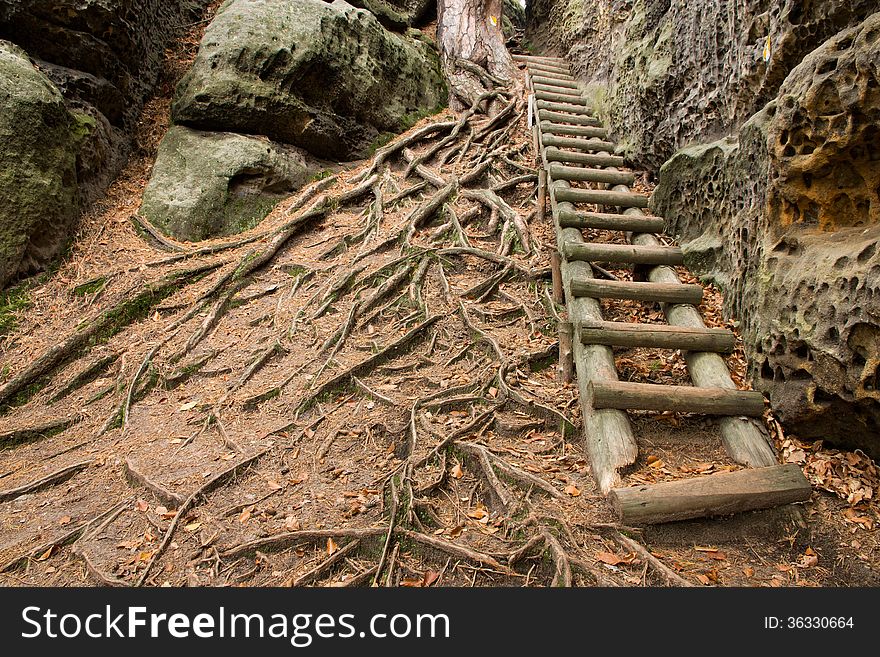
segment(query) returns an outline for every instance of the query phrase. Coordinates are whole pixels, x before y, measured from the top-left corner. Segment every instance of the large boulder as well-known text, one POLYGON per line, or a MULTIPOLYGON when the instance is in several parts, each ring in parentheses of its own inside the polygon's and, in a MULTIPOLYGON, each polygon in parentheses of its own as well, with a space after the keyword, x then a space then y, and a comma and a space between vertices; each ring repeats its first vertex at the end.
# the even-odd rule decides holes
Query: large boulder
POLYGON ((420 26, 426 23, 428 18, 435 14, 432 10, 436 9, 436 0, 348 0, 352 6, 368 10, 375 15, 382 25, 390 29, 403 30, 408 27, 420 26))
POLYGON ((329 4, 321 0, 230 0, 222 6, 204 37, 192 68, 179 85, 172 111, 173 122, 204 130, 256 134, 303 147, 317 156, 333 159, 351 159, 366 156, 382 133, 394 133, 406 128, 423 113, 436 110, 446 98, 438 54, 429 43, 385 30, 371 13, 339 0, 329 4))
POLYGON ((196 131, 182 126, 173 126, 164 137, 139 213, 166 234, 183 241, 198 241, 214 237, 239 233, 250 228, 263 219, 279 200, 304 184, 312 173, 303 151, 261 138, 230 133, 212 133, 196 131))
POLYGON ((0 0, 0 38, 8 40, 25 49, 40 69, 52 80, 72 109, 89 117, 87 134, 80 154, 78 175, 84 200, 90 201, 98 198, 125 163, 131 144, 131 137, 145 101, 150 97, 163 71, 166 49, 170 42, 195 20, 211 0, 0 0))
POLYGON ((24 51, 10 43, 0 40, 0 289, 20 273, 28 273, 40 267, 57 254, 66 242, 69 228, 78 213, 76 161, 83 125, 67 108, 59 91, 46 76, 35 68, 24 51))
POLYGON ((682 150, 663 167, 652 201, 654 210, 668 219, 670 231, 683 241, 689 266, 725 287, 726 312, 741 319, 752 382, 766 393, 786 426, 803 438, 827 440, 861 448, 880 458, 880 195, 880 14, 874 14, 860 25, 840 33, 805 58, 783 82, 777 99, 747 122, 737 138, 682 150))

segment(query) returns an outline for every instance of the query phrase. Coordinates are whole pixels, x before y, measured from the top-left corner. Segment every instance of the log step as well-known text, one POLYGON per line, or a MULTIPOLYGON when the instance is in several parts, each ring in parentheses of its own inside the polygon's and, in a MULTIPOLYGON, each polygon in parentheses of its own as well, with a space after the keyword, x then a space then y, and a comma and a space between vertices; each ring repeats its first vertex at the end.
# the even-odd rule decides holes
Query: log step
POLYGON ((607 206, 631 208, 647 208, 650 200, 646 195, 628 192, 616 192, 604 190, 565 188, 557 186, 554 190, 557 201, 593 204, 607 206))
POLYGON ((570 283, 571 294, 576 297, 606 298, 638 300, 650 302, 697 305, 702 301, 703 289, 700 285, 692 284, 684 284, 641 282, 611 281, 592 279, 573 279, 570 283))
POLYGON ((547 63, 536 63, 538 62, 528 64, 528 69, 530 73, 535 72, 539 72, 551 74, 571 76, 570 68, 566 65, 558 65, 547 63))
POLYGON ((555 80, 562 80, 576 82, 574 76, 567 71, 561 71, 553 69, 548 70, 546 69, 530 67, 528 71, 532 78, 539 77, 547 78, 555 80))
POLYGON ((534 83, 533 87, 536 92, 558 95, 567 97, 562 102, 570 102, 578 105, 584 99, 580 91, 575 89, 564 88, 553 85, 534 83))
POLYGON ((564 58, 553 56, 530 55, 520 54, 512 54, 511 56, 514 61, 527 62, 550 63, 559 63, 564 64, 567 62, 564 58))
POLYGON ((598 321, 579 324, 579 336, 583 344, 592 344, 633 348, 679 349, 685 351, 700 352, 731 353, 735 347, 735 335, 730 331, 725 329, 695 328, 661 325, 598 321))
POLYGON ((674 266, 683 264, 684 259, 682 250, 678 247, 660 246, 643 246, 622 244, 589 243, 565 242, 563 255, 570 261, 576 261, 674 266))
POLYGON ((536 100, 536 106, 539 110, 544 109, 559 112, 567 112, 573 114, 592 116, 592 111, 585 106, 554 102, 543 100, 536 100))
POLYGON ((812 492, 810 484, 799 467, 795 463, 720 473, 683 480, 615 489, 610 492, 609 498, 622 523, 626 525, 643 525, 736 513, 767 508, 809 500, 812 492))
POLYGON ((594 380, 587 385, 588 397, 587 403, 594 409, 645 410, 651 411, 696 413, 712 415, 762 417, 764 410, 764 398, 760 392, 754 391, 733 390, 724 388, 709 388, 686 386, 674 386, 613 381, 598 382, 594 380))
POLYGON ((616 185, 621 184, 629 186, 633 184, 635 180, 634 174, 628 172, 614 171, 606 169, 575 167, 569 167, 553 163, 550 167, 550 174, 553 180, 582 181, 601 183, 606 183, 616 185))
POLYGON ((564 228, 572 228, 585 229, 590 228, 597 229, 627 231, 639 233, 662 233, 665 228, 665 221, 659 217, 637 216, 608 213, 577 212, 560 209, 558 213, 559 225, 564 228))
POLYGON ((576 115, 565 113, 559 113, 547 110, 539 110, 538 114, 541 121, 552 121, 562 123, 597 127, 601 127, 601 122, 598 118, 590 116, 576 115))
POLYGON ((577 95, 557 93, 548 91, 535 91, 535 99, 540 100, 565 103, 575 105, 587 106, 589 102, 579 94, 577 95))
POLYGON ((601 138, 603 139, 607 137, 607 130, 601 127, 569 125, 545 121, 541 121, 541 130, 546 133, 550 133, 558 135, 564 135, 589 138, 601 138))
POLYGON ((605 141, 598 139, 582 139, 570 137, 560 137, 550 133, 543 133, 542 138, 544 147, 553 146, 561 148, 570 148, 585 151, 604 152, 613 153, 615 146, 612 142, 605 141))
POLYGON ((559 78, 547 77, 539 75, 532 77, 532 82, 537 85, 539 84, 554 87, 558 87, 578 90, 580 85, 574 80, 568 80, 559 78))
POLYGON ((546 159, 550 162, 561 162, 582 164, 587 166, 602 167, 618 167, 625 166, 624 158, 620 156, 605 154, 593 154, 570 151, 564 151, 554 147, 547 147, 544 152, 546 159))

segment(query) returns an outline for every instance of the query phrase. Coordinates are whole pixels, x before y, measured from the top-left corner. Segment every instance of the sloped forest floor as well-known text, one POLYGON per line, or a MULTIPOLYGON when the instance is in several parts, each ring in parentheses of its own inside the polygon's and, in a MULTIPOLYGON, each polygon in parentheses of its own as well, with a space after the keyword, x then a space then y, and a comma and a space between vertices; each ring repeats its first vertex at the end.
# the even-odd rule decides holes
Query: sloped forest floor
MULTIPOLYGON (((785 460, 801 463, 815 485, 814 499, 804 509, 808 527, 787 536, 732 531, 709 544, 658 541, 638 530, 620 526, 593 484, 582 448, 577 388, 557 382, 555 325, 564 309, 551 301, 549 256, 556 243, 550 220, 535 221, 537 169, 520 82, 487 98, 500 110, 492 119, 479 111, 431 116, 363 162, 328 175, 282 203, 255 229, 236 238, 195 244, 154 243, 132 223, 161 136, 167 127, 171 90, 199 41, 196 31, 169 55, 168 79, 143 114, 136 155, 100 205, 85 216, 72 248, 59 270, 28 287, 29 304, 0 345, 0 582, 4 585, 291 586, 657 586, 682 584, 756 586, 877 584, 877 466, 863 456, 800 443, 766 418, 785 460)), ((624 479, 631 485, 733 468, 711 423, 686 415, 644 413, 633 418, 643 454, 624 479)), ((622 379, 686 382, 681 356, 635 349, 619 360, 622 379)), ((606 318, 626 320, 643 311, 625 301, 606 305, 606 318)), ((707 294, 704 310, 710 324, 722 325, 720 294, 707 294)), ((744 372, 741 351, 729 359, 739 383, 744 372)))

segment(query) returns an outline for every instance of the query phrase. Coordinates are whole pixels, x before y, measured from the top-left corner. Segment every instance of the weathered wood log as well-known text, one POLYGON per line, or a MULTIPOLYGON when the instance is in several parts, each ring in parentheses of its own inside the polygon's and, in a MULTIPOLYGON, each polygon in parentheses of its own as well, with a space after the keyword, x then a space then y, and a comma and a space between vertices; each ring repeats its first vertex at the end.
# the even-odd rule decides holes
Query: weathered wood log
POLYGON ((562 58, 554 56, 529 55, 519 54, 512 54, 511 56, 514 61, 521 62, 553 63, 559 63, 566 64, 566 60, 562 58))
POLYGON ((699 304, 703 294, 703 289, 700 285, 690 284, 675 284, 644 282, 612 281, 602 281, 594 279, 576 279, 570 283, 570 293, 577 297, 627 299, 651 302, 681 304, 699 304))
POLYGON ((561 304, 565 303, 563 282, 561 268, 562 259, 560 253, 555 250, 551 252, 551 273, 552 279, 553 301, 556 303, 561 304))
POLYGON ((609 498, 622 523, 626 525, 643 525, 722 515, 767 508, 809 500, 812 492, 810 484, 796 464, 788 464, 714 474, 690 479, 624 488, 617 488, 611 491, 609 498))
POLYGON ((677 349, 685 351, 704 351, 720 353, 731 353, 735 347, 735 335, 730 330, 720 329, 676 327, 667 325, 641 324, 621 322, 586 322, 579 325, 579 338, 586 344, 597 344, 633 348, 639 347, 654 348, 677 349))
MULTIPOLYGON (((759 422, 749 419, 737 417, 723 417, 718 419, 723 444, 730 457, 738 463, 752 467, 774 466, 777 462, 775 451, 763 425, 759 422)), ((694 386, 736 388, 730 376, 725 360, 717 354, 706 352, 686 352, 685 358, 694 386)), ((693 306, 677 304, 663 307, 669 325, 700 328, 705 326, 699 311, 693 306)), ((651 269, 647 278, 652 282, 673 283, 679 281, 676 271, 669 267, 659 266, 651 269)), ((631 242, 641 245, 659 245, 659 240, 648 232, 634 235, 631 242)), ((637 209, 631 209, 624 212, 633 218, 645 216, 637 209)), ((615 187, 614 191, 624 191, 625 187, 615 187)))
POLYGON ((715 415, 761 417, 765 408, 763 395, 756 391, 730 390, 722 388, 704 388, 689 386, 676 386, 623 382, 592 382, 588 388, 588 403, 595 409, 611 408, 625 410, 637 410, 666 411, 715 415))
POLYGON ((657 264, 676 265, 683 265, 683 251, 678 247, 660 246, 654 247, 619 244, 595 243, 572 243, 565 245, 564 252, 565 257, 570 260, 581 260, 589 262, 623 263, 657 265, 657 264))
POLYGON ((544 67, 536 64, 533 68, 531 65, 528 69, 529 73, 534 77, 539 76, 556 80, 576 81, 573 75, 568 71, 544 67))
POLYGON ((598 139, 583 139, 568 137, 562 137, 549 133, 542 133, 542 142, 545 147, 552 146, 563 148, 572 148, 584 151, 613 153, 615 148, 614 143, 598 139))
POLYGON ((544 221, 546 209, 547 191, 547 171, 542 167, 539 172, 537 192, 537 220, 539 223, 544 221))
POLYGON ((558 327, 559 329, 559 378, 561 382, 566 384, 572 382, 574 377, 573 346, 573 325, 569 322, 561 322, 558 327))
MULTIPOLYGON (((627 414, 617 409, 593 409, 585 405, 587 385, 590 381, 617 381, 617 375, 612 348, 602 345, 585 345, 579 340, 573 340, 573 351, 583 422, 583 434, 584 446, 590 462, 592 473, 603 495, 620 482, 619 470, 635 462, 638 454, 638 449, 627 414)), ((571 292, 571 284, 574 279, 585 279, 593 276, 593 270, 586 262, 566 261, 562 263, 562 276, 568 299, 567 307, 569 319, 575 323, 587 320, 602 321, 601 306, 598 300, 587 297, 575 297, 571 292)), ((564 243, 583 241, 583 237, 578 229, 561 227, 556 230, 557 248, 561 249, 564 243)), ((555 219, 561 212, 573 212, 573 207, 567 203, 557 203, 551 193, 551 205, 555 219)))
POLYGON ((557 200, 575 203, 583 203, 615 207, 628 207, 647 208, 650 198, 644 195, 630 192, 619 192, 602 190, 580 189, 561 189, 556 192, 557 200))
POLYGON ((590 126, 597 127, 601 127, 601 121, 597 118, 593 116, 571 114, 555 112, 550 110, 542 109, 538 109, 538 116, 541 121, 548 121, 569 124, 590 126))
POLYGON ((532 82, 535 84, 540 84, 571 89, 579 89, 578 83, 574 80, 570 80, 544 76, 539 74, 532 77, 532 82))
POLYGON ((536 62, 528 64, 528 69, 533 75, 538 73, 563 75, 566 76, 571 76, 570 68, 566 65, 559 65, 542 62, 536 62))
POLYGON ((587 107, 580 105, 569 104, 536 99, 536 107, 540 110, 550 110, 556 112, 565 112, 577 115, 593 116, 593 112, 587 107))
POLYGON ((607 137, 607 129, 593 126, 586 126, 570 125, 563 123, 558 123, 547 121, 541 121, 541 128, 543 132, 552 134, 574 136, 588 138, 599 138, 603 139, 607 137))
POLYGON ((566 166, 554 163, 549 167, 551 177, 555 180, 580 181, 613 184, 622 184, 626 185, 634 183, 636 177, 631 173, 605 169, 574 167, 566 166))
POLYGON ((574 163, 597 167, 613 167, 624 166, 624 157, 606 154, 593 154, 570 151, 564 151, 554 147, 549 147, 544 149, 544 154, 548 162, 563 162, 574 163))
MULTIPOLYGON (((534 91, 548 94, 552 96, 559 96, 558 100, 575 104, 588 104, 579 90, 567 87, 563 87, 547 84, 533 83, 534 91)), ((557 100, 554 98, 546 98, 546 100, 557 100)))
POLYGON ((558 102, 572 105, 585 106, 590 105, 589 101, 579 94, 578 95, 557 93, 548 91, 540 91, 536 90, 535 95, 536 99, 543 101, 558 102))
POLYGON ((561 227, 584 229, 588 228, 637 232, 655 232, 662 233, 665 228, 665 222, 662 218, 621 214, 565 211, 560 210, 557 216, 561 227))

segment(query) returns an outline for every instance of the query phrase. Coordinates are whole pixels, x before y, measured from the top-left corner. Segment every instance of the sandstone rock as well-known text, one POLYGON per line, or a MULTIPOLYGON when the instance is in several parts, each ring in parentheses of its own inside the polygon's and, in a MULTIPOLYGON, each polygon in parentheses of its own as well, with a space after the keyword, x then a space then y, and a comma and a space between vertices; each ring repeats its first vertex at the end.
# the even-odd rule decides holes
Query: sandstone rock
POLYGON ((793 0, 771 3, 755 0, 598 0, 594 2, 538 0, 533 8, 529 39, 570 58, 574 68, 586 82, 607 83, 607 92, 599 100, 599 108, 629 160, 655 170, 680 147, 729 134, 776 96, 780 84, 805 55, 838 32, 861 21, 878 8, 876 0, 829 0, 821 3, 793 0), (544 27, 537 22, 546 17, 544 27))
POLYGON ((166 234, 183 241, 198 241, 214 237, 235 234, 251 228, 264 218, 279 200, 304 184, 312 172, 301 150, 260 138, 229 133, 209 133, 174 125, 163 139, 149 184, 144 194, 140 214, 166 234))
POLYGON ((319 156, 334 159, 349 159, 365 156, 382 132, 398 132, 413 122, 420 112, 434 111, 446 98, 438 54, 428 43, 386 31, 372 14, 339 0, 329 4, 319 0, 232 0, 223 5, 205 35, 192 69, 179 85, 173 109, 174 122, 203 130, 257 134, 300 146, 319 156))
POLYGON ((880 458, 880 214, 880 14, 875 14, 858 26, 840 33, 805 58, 783 82, 778 98, 744 125, 738 138, 683 150, 661 169, 660 183, 653 196, 653 208, 670 222, 670 231, 684 242, 689 266, 725 286, 726 312, 741 319, 752 382, 767 394, 788 430, 806 439, 819 439, 859 447, 880 458))
POLYGON ((78 212, 76 157, 83 130, 77 117, 68 112, 61 94, 48 78, 35 68, 24 51, 8 42, 0 41, 0 289, 19 273, 28 273, 43 265, 66 244, 68 229, 78 212))
POLYGON ((436 7, 436 0, 347 0, 352 6, 365 9, 374 14, 383 26, 400 31, 408 27, 414 27, 423 25, 436 7))

